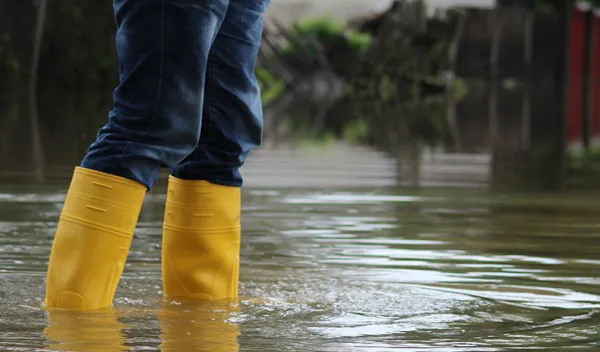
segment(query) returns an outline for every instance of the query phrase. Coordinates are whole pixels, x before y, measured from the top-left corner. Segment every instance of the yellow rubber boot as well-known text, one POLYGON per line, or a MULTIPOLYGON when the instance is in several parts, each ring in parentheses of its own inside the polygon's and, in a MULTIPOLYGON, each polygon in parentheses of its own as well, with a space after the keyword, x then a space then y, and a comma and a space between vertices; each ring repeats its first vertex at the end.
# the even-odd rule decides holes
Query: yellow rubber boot
POLYGON ((191 181, 178 179, 171 176, 169 182, 163 229, 162 268, 165 295, 169 298, 181 297, 202 300, 214 300, 235 299, 238 295, 241 196, 239 188, 217 185, 204 181, 191 181))
POLYGON ((78 167, 74 173, 57 228, 48 268, 45 305, 49 308, 58 308, 78 310, 90 310, 111 307, 116 289, 121 277, 146 191, 146 187, 134 181, 92 170, 78 167))

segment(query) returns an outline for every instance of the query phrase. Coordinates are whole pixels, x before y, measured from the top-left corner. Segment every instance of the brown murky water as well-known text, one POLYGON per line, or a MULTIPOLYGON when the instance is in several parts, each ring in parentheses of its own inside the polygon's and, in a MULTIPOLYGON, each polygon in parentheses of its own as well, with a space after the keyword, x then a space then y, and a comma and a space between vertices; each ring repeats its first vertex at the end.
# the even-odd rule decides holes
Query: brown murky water
POLYGON ((161 222, 164 198, 162 189, 154 190, 147 198, 124 276, 117 293, 115 309, 92 314, 68 313, 49 315, 41 308, 47 260, 65 189, 58 187, 5 187, 0 188, 0 351, 107 351, 130 350, 196 351, 444 351, 499 351, 519 349, 576 350, 600 350, 600 211, 597 194, 543 195, 494 195, 480 191, 430 191, 415 193, 392 189, 366 190, 249 189, 245 191, 240 302, 229 304, 175 304, 161 301, 160 256, 161 222))

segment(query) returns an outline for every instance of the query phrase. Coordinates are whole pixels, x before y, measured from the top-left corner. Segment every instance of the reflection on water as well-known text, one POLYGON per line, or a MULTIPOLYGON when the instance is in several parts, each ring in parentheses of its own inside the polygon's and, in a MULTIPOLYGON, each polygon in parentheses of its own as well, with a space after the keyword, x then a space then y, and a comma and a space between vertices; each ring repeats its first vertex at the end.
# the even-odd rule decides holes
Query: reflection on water
POLYGON ((106 351, 131 350, 198 351, 390 351, 403 347, 412 351, 500 351, 519 347, 585 350, 600 350, 600 213, 596 194, 539 196, 490 195, 473 191, 423 191, 413 194, 392 190, 362 191, 252 190, 245 191, 240 302, 218 303, 163 302, 160 274, 160 241, 164 191, 160 188, 148 195, 114 309, 96 313, 46 312, 41 309, 47 260, 65 188, 47 187, 0 188, 0 350, 21 351, 106 351))
POLYGON ((240 333, 239 327, 234 318, 234 312, 239 311, 239 306, 228 304, 215 303, 173 302, 164 302, 160 307, 147 311, 135 309, 129 311, 125 310, 118 311, 114 309, 96 312, 74 312, 58 310, 52 310, 47 312, 47 326, 44 330, 44 334, 47 340, 45 348, 52 351, 115 351, 128 350, 131 345, 135 346, 135 340, 128 340, 127 332, 135 328, 131 323, 123 323, 128 319, 134 319, 138 321, 150 318, 159 319, 160 335, 152 337, 147 331, 139 332, 146 337, 139 339, 146 344, 150 340, 154 340, 154 345, 164 352, 193 350, 204 351, 239 351, 238 337, 240 333))
POLYGON ((196 350, 221 352, 239 350, 238 338, 240 334, 239 326, 235 320, 235 312, 240 310, 236 306, 224 304, 220 306, 189 303, 185 304, 166 304, 158 313, 161 329, 161 350, 166 352, 185 351, 192 349, 196 350))
POLYGON ((127 326, 119 321, 117 317, 116 311, 112 310, 97 312, 79 313, 59 310, 57 311, 48 311, 48 325, 44 332, 49 341, 46 347, 51 350, 60 351, 117 351, 122 350, 125 345, 126 341, 124 330, 127 326))

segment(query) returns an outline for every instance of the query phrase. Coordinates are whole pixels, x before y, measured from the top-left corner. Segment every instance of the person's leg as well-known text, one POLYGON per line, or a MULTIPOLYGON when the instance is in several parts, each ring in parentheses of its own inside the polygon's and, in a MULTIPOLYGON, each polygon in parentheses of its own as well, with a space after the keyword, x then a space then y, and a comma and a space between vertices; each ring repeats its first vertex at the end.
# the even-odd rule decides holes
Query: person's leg
POLYGON ((151 189, 158 177, 160 167, 173 168, 194 150, 199 140, 207 60, 210 48, 224 17, 228 0, 195 1, 191 0, 114 0, 115 12, 118 25, 117 46, 121 71, 120 84, 114 93, 114 106, 108 122, 100 131, 97 139, 91 146, 80 166, 136 180, 151 189))
POLYGON ((262 107, 259 88, 254 71, 263 28, 264 16, 270 0, 230 0, 226 16, 209 54, 203 115, 203 124, 199 143, 194 152, 175 168, 169 182, 163 237, 163 276, 166 296, 205 299, 229 299, 237 297, 240 241, 240 190, 242 179, 239 169, 250 152, 260 145, 262 137, 262 107))
POLYGON ((174 168, 172 176, 187 180, 203 180, 222 185, 238 187, 242 186, 242 178, 239 171, 249 153, 261 144, 262 136, 262 105, 259 87, 254 71, 263 29, 264 13, 271 0, 231 0, 224 22, 210 51, 207 72, 203 125, 198 146, 185 160, 174 168))
POLYGON ((102 128, 81 164, 75 171, 60 218, 49 262, 45 302, 48 308, 94 309, 110 306, 125 263, 145 193, 154 186, 161 166, 174 167, 195 149, 200 134, 204 83, 208 53, 225 14, 228 0, 195 1, 189 0, 114 0, 114 6, 117 23, 117 47, 121 71, 120 84, 114 93, 114 106, 107 124, 102 128))

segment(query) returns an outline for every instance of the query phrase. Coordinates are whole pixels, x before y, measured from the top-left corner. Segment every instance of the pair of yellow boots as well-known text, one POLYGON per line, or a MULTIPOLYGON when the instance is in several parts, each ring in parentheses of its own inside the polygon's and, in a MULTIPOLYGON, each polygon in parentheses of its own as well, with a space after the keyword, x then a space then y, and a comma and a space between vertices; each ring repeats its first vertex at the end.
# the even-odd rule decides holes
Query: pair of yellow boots
MULTIPOLYGON (((76 310, 95 310, 112 306, 114 295, 122 274, 147 187, 133 181, 93 170, 77 167, 74 173, 58 225, 48 268, 45 304, 47 308, 58 308, 76 310)), ((241 204, 239 188, 217 185, 204 181, 190 181, 169 177, 169 183, 163 229, 162 258, 162 270, 165 295, 169 298, 186 298, 203 300, 237 299, 238 289, 240 238, 240 212, 241 204)))

